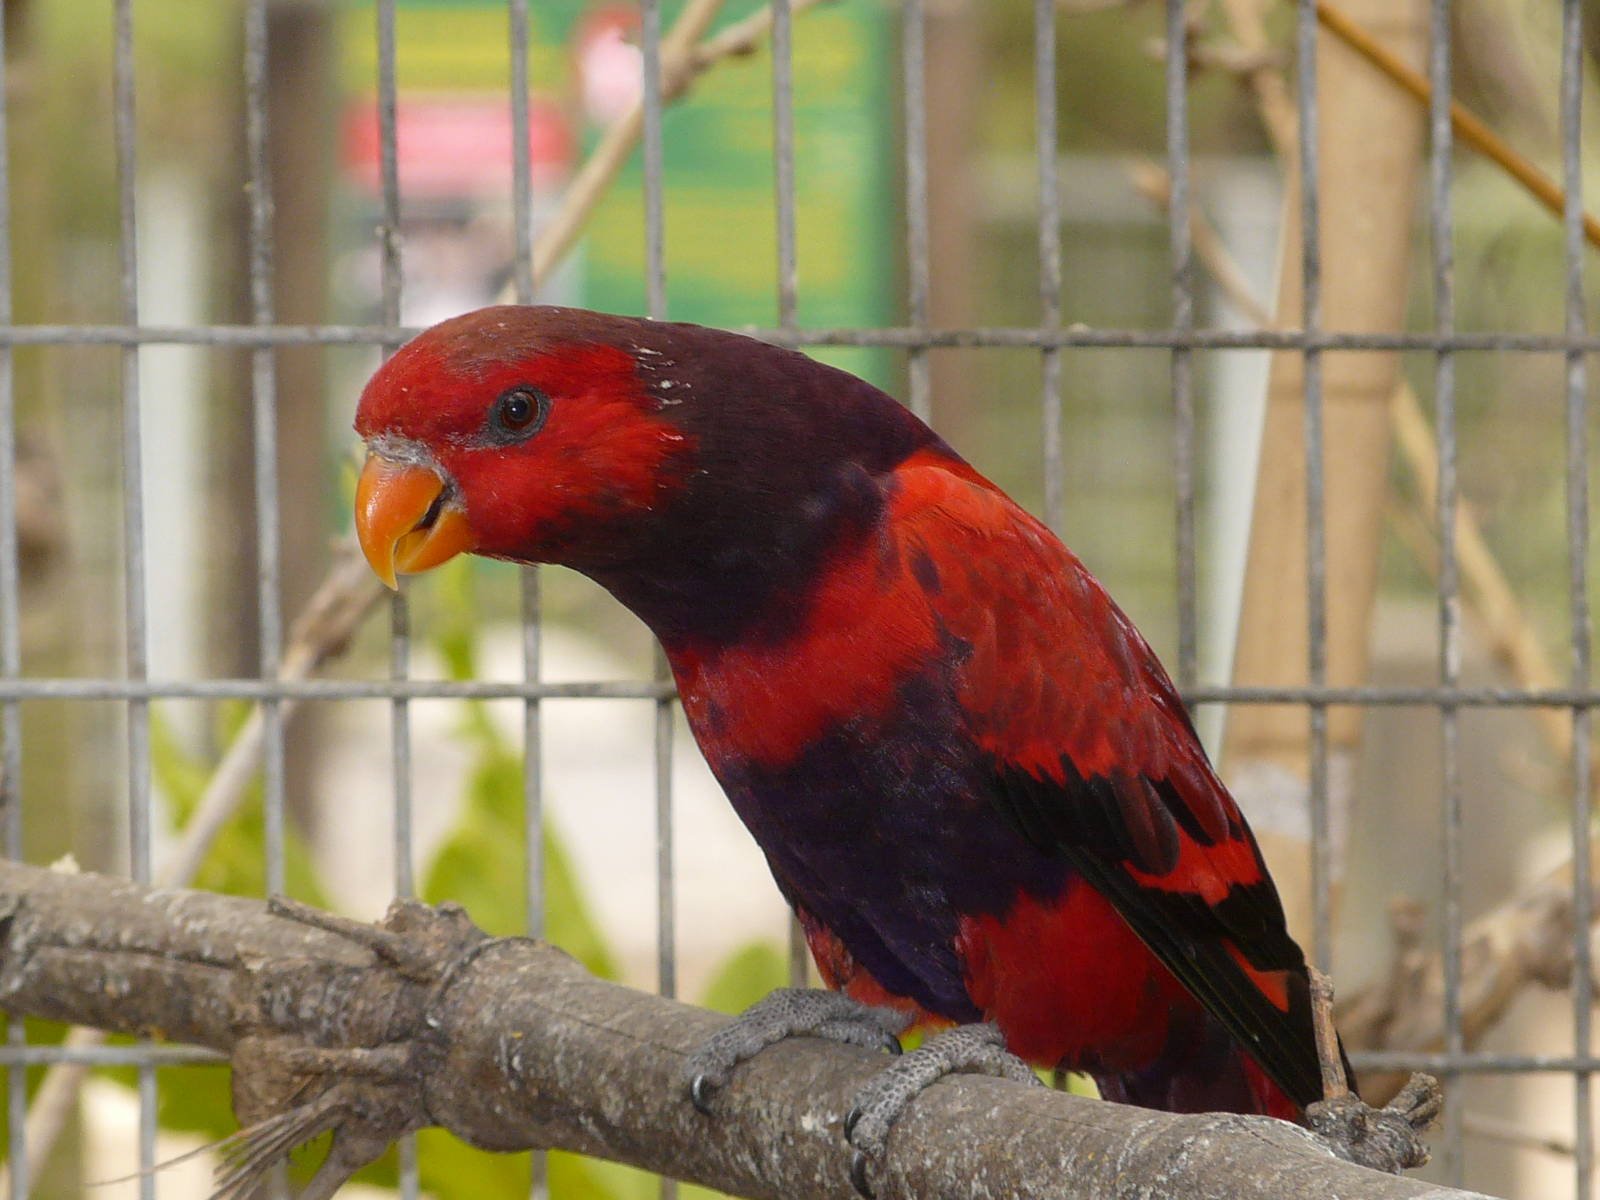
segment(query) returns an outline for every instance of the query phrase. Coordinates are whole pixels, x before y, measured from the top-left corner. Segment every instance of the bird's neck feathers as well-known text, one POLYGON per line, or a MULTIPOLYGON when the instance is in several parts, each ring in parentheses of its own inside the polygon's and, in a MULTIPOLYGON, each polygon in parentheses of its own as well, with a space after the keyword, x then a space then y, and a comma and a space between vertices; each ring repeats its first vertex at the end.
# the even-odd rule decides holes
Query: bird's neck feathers
POLYGON ((649 535, 634 544, 629 560, 583 568, 647 622, 669 650, 680 645, 714 646, 748 638, 779 638, 804 610, 807 596, 831 561, 847 553, 882 519, 890 472, 924 446, 955 457, 930 429, 894 400, 865 382, 793 351, 710 330, 696 330, 692 345, 665 325, 660 341, 638 357, 640 381, 692 448, 679 486, 644 527, 649 535))
POLYGON ((809 594, 832 561, 847 554, 880 520, 886 502, 881 481, 856 463, 845 463, 799 492, 750 488, 735 499, 697 495, 689 488, 652 524, 652 537, 625 560, 581 567, 648 624, 669 652, 686 645, 708 648, 741 640, 780 638, 805 610, 809 594))

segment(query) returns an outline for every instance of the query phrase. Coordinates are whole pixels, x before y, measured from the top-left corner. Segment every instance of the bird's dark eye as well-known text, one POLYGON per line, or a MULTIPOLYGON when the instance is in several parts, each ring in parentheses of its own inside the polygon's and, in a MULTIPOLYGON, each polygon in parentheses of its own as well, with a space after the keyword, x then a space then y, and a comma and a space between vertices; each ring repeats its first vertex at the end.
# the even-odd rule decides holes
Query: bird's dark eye
POLYGON ((520 440, 530 436, 542 426, 548 411, 548 398, 540 391, 527 387, 514 387, 501 394, 497 399, 491 412, 490 427, 497 440, 520 440))

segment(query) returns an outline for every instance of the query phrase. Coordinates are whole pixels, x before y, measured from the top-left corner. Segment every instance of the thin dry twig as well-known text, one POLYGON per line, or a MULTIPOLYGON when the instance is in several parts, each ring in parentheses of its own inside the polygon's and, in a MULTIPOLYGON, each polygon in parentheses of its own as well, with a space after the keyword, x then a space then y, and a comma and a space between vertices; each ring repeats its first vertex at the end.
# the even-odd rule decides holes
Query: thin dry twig
POLYGON ((1330 978, 1315 966, 1309 966, 1309 974, 1314 1026, 1323 1086, 1323 1099, 1330 1102, 1350 1095, 1349 1085, 1344 1069, 1338 1034, 1335 1028, 1333 1014, 1334 991, 1330 978))
MULTIPOLYGON (((293 624, 277 677, 281 683, 306 678, 328 660, 342 654, 362 621, 384 593, 353 541, 339 543, 327 574, 293 624)), ((224 825, 234 815, 262 761, 265 735, 264 713, 258 706, 235 736, 213 774, 176 848, 157 874, 162 886, 183 886, 192 880, 224 825)), ((279 701, 280 720, 287 721, 299 707, 292 698, 279 701)))
MULTIPOLYGON (((1490 652, 1511 674, 1520 686, 1535 690, 1559 687, 1562 682, 1537 632, 1493 554, 1469 503, 1458 497, 1456 520, 1456 555, 1471 610, 1481 623, 1490 652)), ((1433 528, 1437 505, 1438 458, 1436 435, 1415 394, 1408 387, 1397 391, 1393 407, 1397 444, 1418 490, 1416 506, 1433 528)), ((1538 707, 1530 710, 1551 750, 1564 761, 1571 757, 1572 727, 1569 715, 1557 709, 1538 707)))
MULTIPOLYGON (((1276 329, 1275 318, 1253 293, 1246 277, 1215 227, 1196 206, 1191 210, 1190 223, 1191 245, 1221 291, 1231 304, 1262 330, 1276 329)), ((1170 209, 1172 198, 1171 177, 1167 170, 1149 159, 1137 159, 1128 168, 1135 190, 1165 212, 1170 209)))
MULTIPOLYGON (((1233 36, 1244 53, 1255 56, 1240 74, 1247 79, 1256 95, 1260 114, 1276 153, 1287 166, 1296 162, 1297 108, 1279 65, 1268 56, 1272 46, 1266 30, 1260 0, 1221 0, 1233 36)), ((1498 135, 1464 105, 1451 100, 1452 125, 1457 135, 1508 173, 1557 216, 1564 213, 1565 195, 1561 188, 1528 159, 1498 135)), ((1320 25, 1425 105, 1431 104, 1432 84, 1328 0, 1318 0, 1316 7, 1320 25)), ((1585 211, 1582 222, 1586 239, 1600 248, 1600 222, 1585 211)))
MULTIPOLYGON (((1297 160, 1297 127, 1296 106, 1281 68, 1265 56, 1274 47, 1265 25, 1263 0, 1221 0, 1221 6, 1233 37, 1243 50, 1259 56, 1256 65, 1242 74, 1255 95, 1262 120, 1275 151, 1287 169, 1297 160)), ((1286 177, 1293 179, 1297 173, 1289 170, 1286 177)))
MULTIPOLYGON (((569 252, 600 199, 604 196, 642 136, 644 109, 642 97, 610 125, 564 193, 561 207, 542 231, 533 248, 532 276, 537 286, 569 252)), ((683 93, 696 73, 692 47, 702 37, 722 6, 723 0, 690 0, 661 43, 662 96, 665 103, 683 93)), ((502 298, 510 300, 509 284, 502 298)))
POLYGON ((1308 967, 1313 1022, 1324 1098, 1306 1110, 1309 1127, 1334 1138, 1336 1151, 1362 1164, 1395 1171, 1427 1164, 1429 1153, 1423 1136, 1443 1108, 1443 1091, 1435 1077, 1414 1073, 1383 1108, 1371 1106, 1352 1092, 1338 1033, 1334 1021, 1334 988, 1328 976, 1313 965, 1308 967))
MULTIPOLYGON (((770 33, 774 19, 772 7, 768 5, 745 18, 729 26, 719 34, 707 39, 694 48, 691 59, 694 75, 702 73, 723 59, 752 54, 770 33)), ((792 16, 830 0, 791 0, 790 12, 792 16)), ((684 85, 663 98, 668 101, 676 100, 687 91, 687 80, 684 85)))
MULTIPOLYGON (((1225 40, 1200 40, 1197 31, 1192 31, 1196 35, 1190 38, 1186 51, 1191 77, 1207 70, 1218 70, 1230 75, 1249 75, 1267 68, 1283 68, 1288 62, 1287 52, 1278 48, 1255 49, 1225 40)), ((1148 40, 1145 47, 1147 56, 1157 62, 1165 62, 1169 44, 1165 38, 1156 37, 1148 40)))
MULTIPOLYGON (((1260 114, 1276 153, 1286 165, 1296 160, 1297 109, 1279 65, 1270 58, 1271 43, 1267 34, 1259 0, 1222 0, 1223 9, 1242 52, 1253 56, 1239 73, 1247 78, 1257 97, 1260 114)), ((1461 139, 1500 166, 1556 215, 1564 213, 1565 197, 1561 188, 1461 103, 1451 101, 1452 126, 1461 139)), ((1431 103, 1431 83, 1328 0, 1317 0, 1317 16, 1323 27, 1426 106, 1431 103)), ((1600 247, 1600 222, 1586 212, 1582 218, 1586 239, 1600 247)))
MULTIPOLYGON (((1559 218, 1564 213, 1566 197, 1560 186, 1462 104, 1452 99, 1450 106, 1452 127, 1460 139, 1492 160, 1559 218)), ((1318 0, 1316 7, 1318 22, 1392 81, 1426 105, 1431 103, 1432 89, 1430 81, 1394 54, 1378 39, 1328 0, 1318 0)), ((1591 245, 1600 247, 1600 221, 1585 211, 1582 220, 1585 236, 1591 245)))
MULTIPOLYGON (((560 208, 540 232, 533 248, 532 274, 536 285, 543 281, 571 250, 589 217, 639 143, 643 130, 643 98, 614 120, 564 193, 560 208)), ((722 61, 753 53, 772 29, 773 15, 770 4, 701 42, 724 0, 693 0, 661 42, 662 102, 669 105, 685 95, 696 78, 722 61)), ((791 17, 827 0, 791 0, 791 17)), ((503 303, 514 299, 509 284, 500 297, 503 303)))

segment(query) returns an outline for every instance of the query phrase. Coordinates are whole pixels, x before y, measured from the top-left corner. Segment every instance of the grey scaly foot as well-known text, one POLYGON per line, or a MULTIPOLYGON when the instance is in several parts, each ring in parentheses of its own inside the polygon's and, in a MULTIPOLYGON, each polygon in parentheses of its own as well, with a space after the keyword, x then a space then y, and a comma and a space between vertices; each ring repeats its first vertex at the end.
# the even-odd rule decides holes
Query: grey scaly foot
POLYGON ((838 992, 810 989, 786 988, 775 990, 718 1032, 687 1061, 685 1070, 690 1096, 696 1108, 709 1115, 713 1094, 727 1084, 734 1067, 775 1042, 791 1036, 810 1036, 900 1054, 898 1035, 910 1024, 910 1017, 895 1009, 869 1006, 838 992))
POLYGON ((857 1192, 871 1200, 874 1195, 868 1176, 868 1167, 882 1161, 890 1128, 917 1094, 944 1076, 956 1072, 989 1074, 1021 1083, 1043 1086, 1028 1064, 1006 1050, 1000 1029, 991 1024, 970 1024, 944 1031, 928 1039, 922 1046, 889 1065, 862 1089, 844 1123, 844 1132, 854 1151, 850 1175, 857 1192))
POLYGON ((1421 1134, 1434 1122, 1443 1106, 1443 1093, 1436 1079, 1427 1075, 1415 1073, 1405 1087, 1382 1109, 1371 1108, 1352 1093, 1310 1105, 1306 1113, 1308 1126, 1325 1139, 1340 1158, 1393 1174, 1428 1163, 1430 1154, 1421 1134))

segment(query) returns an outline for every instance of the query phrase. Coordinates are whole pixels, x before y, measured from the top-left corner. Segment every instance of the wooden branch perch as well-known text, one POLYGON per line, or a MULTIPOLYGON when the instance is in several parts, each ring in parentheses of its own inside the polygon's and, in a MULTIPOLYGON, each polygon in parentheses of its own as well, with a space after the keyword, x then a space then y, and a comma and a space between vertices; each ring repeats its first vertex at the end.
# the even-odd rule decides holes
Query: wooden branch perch
MULTIPOLYGON (((775 1046, 742 1067, 711 1119, 698 1114, 683 1094, 682 1063, 726 1018, 596 979, 564 953, 540 941, 488 938, 458 910, 399 902, 376 928, 234 897, 141 887, 122 880, 0 862, 0 1009, 207 1046, 232 1056, 236 1110, 255 1132, 234 1144, 234 1163, 276 1135, 263 1167, 292 1142, 333 1128, 332 1163, 306 1193, 327 1197, 352 1170, 403 1132, 434 1123, 489 1149, 561 1148, 596 1155, 753 1197, 852 1197, 839 1119, 881 1061, 869 1052, 801 1037, 775 1046)), ((1165 1115, 978 1076, 941 1081, 916 1101, 893 1133, 879 1194, 889 1197, 1274 1197, 1457 1198, 1473 1195, 1365 1170, 1338 1159, 1306 1131, 1262 1117, 1165 1115)))

